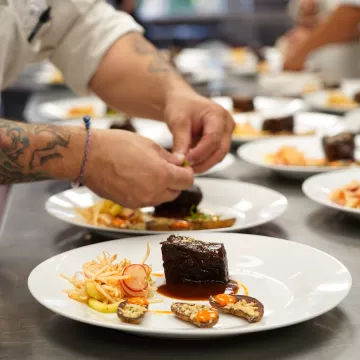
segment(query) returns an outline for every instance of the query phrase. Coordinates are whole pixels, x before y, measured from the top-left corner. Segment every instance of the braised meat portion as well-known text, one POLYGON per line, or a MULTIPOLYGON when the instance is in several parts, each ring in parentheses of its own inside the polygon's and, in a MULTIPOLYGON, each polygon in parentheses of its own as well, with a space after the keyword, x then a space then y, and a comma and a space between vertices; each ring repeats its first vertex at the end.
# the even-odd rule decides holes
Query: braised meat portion
POLYGON ((161 247, 164 271, 167 284, 179 284, 192 283, 196 284, 205 283, 226 283, 229 281, 228 266, 226 251, 224 245, 220 243, 211 243, 200 241, 189 237, 172 235, 166 241, 161 243, 161 247))
POLYGON ((286 117, 277 118, 273 118, 264 120, 262 127, 262 130, 265 131, 269 132, 273 134, 285 132, 288 133, 293 133, 294 131, 294 117, 292 116, 284 116, 286 117))
POLYGON ((232 96, 234 111, 241 112, 250 112, 255 111, 255 108, 253 98, 244 96, 232 96))
POLYGON ((354 161, 355 143, 355 134, 348 132, 344 132, 333 136, 325 136, 322 140, 323 149, 326 157, 328 161, 347 160, 354 161))
POLYGON ((201 189, 198 186, 194 185, 189 189, 181 192, 179 196, 175 200, 160 205, 155 208, 154 216, 158 217, 162 217, 180 219, 190 216, 192 211, 195 212, 198 206, 202 200, 203 196, 201 189))

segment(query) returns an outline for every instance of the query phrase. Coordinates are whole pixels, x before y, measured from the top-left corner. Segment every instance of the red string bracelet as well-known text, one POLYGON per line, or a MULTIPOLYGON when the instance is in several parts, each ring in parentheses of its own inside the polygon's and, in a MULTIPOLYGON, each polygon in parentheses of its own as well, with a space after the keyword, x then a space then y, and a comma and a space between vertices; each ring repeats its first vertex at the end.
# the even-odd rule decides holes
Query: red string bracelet
POLYGON ((85 152, 83 160, 79 174, 75 180, 72 184, 72 187, 75 188, 79 187, 81 183, 81 181, 84 175, 87 162, 91 145, 91 133, 90 129, 91 125, 91 117, 89 116, 84 116, 83 119, 87 133, 87 137, 85 147, 85 152))

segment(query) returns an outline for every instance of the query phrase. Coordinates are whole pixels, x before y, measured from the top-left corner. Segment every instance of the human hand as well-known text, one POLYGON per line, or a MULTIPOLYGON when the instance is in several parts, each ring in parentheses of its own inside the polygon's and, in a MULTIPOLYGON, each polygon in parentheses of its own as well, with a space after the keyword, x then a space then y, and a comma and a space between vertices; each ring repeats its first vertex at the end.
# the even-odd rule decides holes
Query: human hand
POLYGON ((289 54, 290 52, 294 53, 301 44, 308 40, 311 35, 311 30, 307 28, 303 27, 295 27, 286 33, 284 36, 288 44, 289 54))
POLYGON ((189 161, 190 165, 196 173, 200 173, 204 172, 215 165, 223 159, 230 149, 231 141, 231 136, 235 126, 232 116, 222 107, 212 101, 193 92, 173 92, 168 98, 165 110, 165 120, 174 137, 173 153, 181 155, 189 161))
POLYGON ((171 201, 179 195, 181 190, 186 190, 192 186, 194 179, 192 168, 181 167, 183 160, 175 155, 168 152, 160 146, 148 139, 136 134, 120 130, 92 130, 92 143, 83 183, 101 197, 112 200, 126 207, 134 208, 157 205, 161 203, 171 201))

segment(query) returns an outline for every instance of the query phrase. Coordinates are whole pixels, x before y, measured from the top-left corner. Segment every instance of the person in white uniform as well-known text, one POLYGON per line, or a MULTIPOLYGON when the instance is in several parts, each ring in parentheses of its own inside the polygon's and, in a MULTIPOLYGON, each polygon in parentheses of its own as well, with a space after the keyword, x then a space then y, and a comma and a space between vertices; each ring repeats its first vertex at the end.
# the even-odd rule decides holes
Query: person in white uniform
POLYGON ((36 125, 0 120, 0 183, 4 184, 47 179, 77 180, 82 168, 84 172, 81 181, 99 195, 130 207, 154 205, 175 199, 181 190, 190 188, 194 180, 194 173, 205 171, 223 159, 229 149, 234 125, 231 115, 220 106, 196 93, 163 58, 157 51, 142 35, 142 28, 126 13, 117 11, 102 0, 0 0, 0 88, 5 88, 14 81, 27 64, 41 61, 47 58, 61 71, 67 84, 78 94, 95 93, 109 105, 131 115, 165 121, 174 136, 173 153, 169 153, 153 142, 136 134, 119 130, 91 130, 91 148, 86 147, 88 133, 85 128, 36 125), (183 167, 185 156, 191 166, 183 167), (85 147, 89 155, 85 162, 85 147))
POLYGON ((354 51, 349 50, 352 55, 348 56, 347 60, 340 61, 336 56, 331 56, 331 52, 324 57, 326 62, 335 66, 350 69, 350 68, 359 75, 359 54, 357 50, 358 43, 354 44, 354 41, 358 41, 359 35, 360 9, 360 0, 333 0, 332 7, 332 12, 323 20, 319 24, 304 41, 301 41, 295 48, 290 50, 285 60, 284 67, 285 70, 298 71, 303 69, 310 55, 317 50, 322 49, 327 46, 349 43, 353 43, 353 47, 354 51))

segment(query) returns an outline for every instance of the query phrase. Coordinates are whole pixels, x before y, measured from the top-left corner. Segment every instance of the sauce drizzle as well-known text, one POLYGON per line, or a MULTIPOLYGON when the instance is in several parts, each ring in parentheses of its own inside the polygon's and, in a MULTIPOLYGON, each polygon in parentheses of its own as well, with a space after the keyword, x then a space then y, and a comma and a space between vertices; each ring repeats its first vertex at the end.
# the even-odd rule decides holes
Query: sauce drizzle
POLYGON ((211 295, 224 294, 233 295, 237 293, 239 289, 239 284, 235 281, 230 281, 226 284, 216 283, 194 284, 165 284, 158 287, 157 292, 162 295, 167 297, 176 299, 181 300, 208 300, 211 295))

